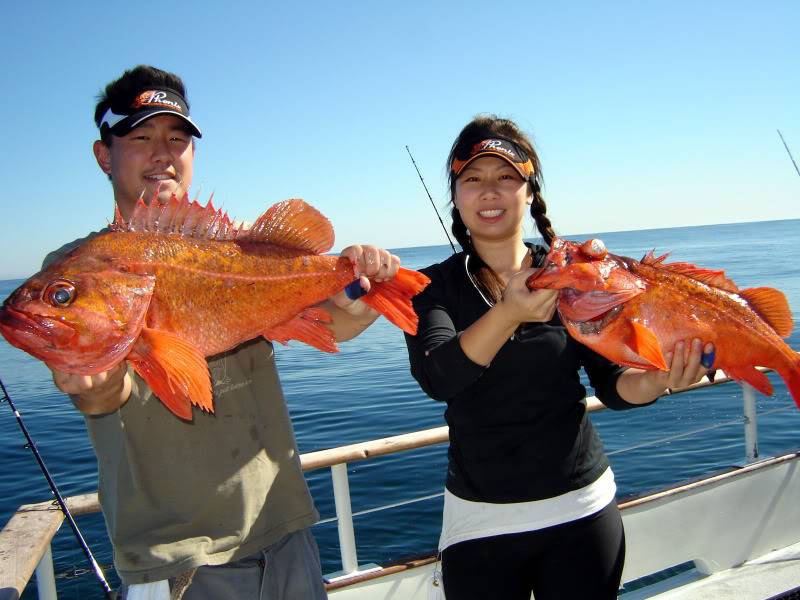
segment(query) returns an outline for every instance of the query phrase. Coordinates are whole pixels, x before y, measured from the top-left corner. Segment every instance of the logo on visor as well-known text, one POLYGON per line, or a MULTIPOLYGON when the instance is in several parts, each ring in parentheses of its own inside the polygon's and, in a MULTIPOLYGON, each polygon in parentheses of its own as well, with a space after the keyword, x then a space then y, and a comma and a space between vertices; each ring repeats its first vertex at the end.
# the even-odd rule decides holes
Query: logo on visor
POLYGON ((477 143, 473 147, 470 153, 470 156, 474 156, 480 152, 486 151, 499 152, 505 154, 514 162, 521 162, 521 160, 514 151, 505 144, 504 144, 503 140, 493 139, 488 139, 477 143))
POLYGON ((183 114, 183 109, 179 103, 173 100, 167 99, 167 92, 160 90, 151 90, 143 92, 136 97, 132 104, 132 109, 138 109, 144 107, 149 107, 153 106, 158 107, 165 107, 173 109, 183 114))

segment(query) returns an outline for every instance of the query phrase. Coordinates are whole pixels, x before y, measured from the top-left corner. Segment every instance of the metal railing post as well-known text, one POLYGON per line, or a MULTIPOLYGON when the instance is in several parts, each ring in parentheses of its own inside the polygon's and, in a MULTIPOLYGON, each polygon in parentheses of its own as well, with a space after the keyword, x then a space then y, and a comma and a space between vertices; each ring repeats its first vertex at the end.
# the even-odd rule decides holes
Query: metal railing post
POLYGON ((352 516, 352 511, 347 470, 347 463, 331 465, 331 470, 335 505, 337 520, 342 566, 344 574, 352 573, 358 570, 358 564, 352 516))
POLYGON ((57 600, 57 594, 54 573, 51 544, 46 549, 35 569, 36 580, 39 600, 57 600))
POLYGON ((746 383, 742 383, 744 424, 746 458, 747 462, 752 462, 759 456, 758 447, 757 415, 755 391, 753 387, 746 383))

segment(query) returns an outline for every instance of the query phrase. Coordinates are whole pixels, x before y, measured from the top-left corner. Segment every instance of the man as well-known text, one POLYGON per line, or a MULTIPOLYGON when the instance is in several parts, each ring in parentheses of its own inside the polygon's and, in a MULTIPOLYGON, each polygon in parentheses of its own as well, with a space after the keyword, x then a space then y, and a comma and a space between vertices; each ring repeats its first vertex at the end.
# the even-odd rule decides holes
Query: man
MULTIPOLYGON (((196 410, 192 422, 183 421, 166 412, 143 381, 125 364, 91 377, 52 371, 55 383, 86 416, 87 429, 98 459, 100 501, 114 550, 115 567, 123 581, 122 596, 133 598, 144 593, 195 600, 230 598, 309 599, 325 598, 317 547, 309 528, 318 518, 300 467, 295 439, 275 367, 272 345, 260 338, 207 360, 214 385, 215 415, 196 410)), ((107 86, 96 107, 95 118, 101 137, 92 147, 98 164, 111 181, 115 202, 122 216, 128 219, 140 197, 165 202, 174 194, 181 198, 191 185, 195 143, 202 133, 191 119, 183 83, 178 76, 149 66, 137 66, 107 86)), ((375 320, 377 313, 359 301, 352 301, 342 292, 323 304, 334 319, 330 326, 337 340, 353 338, 375 320)), ((366 275, 376 280, 392 279, 400 266, 398 258, 379 248, 355 245, 343 251, 361 275, 363 289, 370 287, 366 275)), ((84 240, 77 240, 46 257, 45 265, 71 250, 84 240)))

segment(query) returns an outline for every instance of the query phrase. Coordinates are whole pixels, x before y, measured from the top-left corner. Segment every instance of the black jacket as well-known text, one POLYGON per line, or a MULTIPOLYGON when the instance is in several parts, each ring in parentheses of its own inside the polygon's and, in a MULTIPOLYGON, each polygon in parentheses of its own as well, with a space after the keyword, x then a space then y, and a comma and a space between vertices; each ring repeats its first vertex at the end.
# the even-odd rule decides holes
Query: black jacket
MULTIPOLYGON (((548 323, 527 323, 499 351, 487 369, 471 361, 461 349, 457 336, 490 309, 466 273, 464 253, 459 253, 444 261, 421 270, 432 279, 430 285, 412 301, 420 322, 417 336, 406 336, 413 376, 431 398, 448 402, 445 417, 450 429, 449 463, 446 486, 453 493, 466 500, 502 503, 544 499, 586 486, 598 478, 609 465, 600 440, 586 413, 586 390, 579 380, 579 369, 583 366, 597 395, 609 409, 633 408, 616 393, 616 381, 623 369, 570 338, 557 315, 548 323)), ((532 246, 534 264, 540 266, 547 252, 544 247, 532 246)))

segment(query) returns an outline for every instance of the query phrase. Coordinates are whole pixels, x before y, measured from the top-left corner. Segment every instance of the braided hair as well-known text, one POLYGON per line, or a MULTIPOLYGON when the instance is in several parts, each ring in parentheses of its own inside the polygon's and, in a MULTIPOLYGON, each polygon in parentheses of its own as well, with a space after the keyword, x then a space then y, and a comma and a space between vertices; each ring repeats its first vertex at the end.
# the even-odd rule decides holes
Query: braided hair
POLYGON ((504 138, 514 143, 527 154, 533 165, 534 170, 529 180, 532 199, 530 213, 545 243, 549 246, 556 237, 551 222, 546 213, 547 207, 541 191, 543 183, 540 160, 529 138, 513 121, 489 114, 477 116, 464 127, 454 142, 448 157, 447 164, 451 203, 452 232, 464 251, 470 255, 469 270, 482 290, 495 302, 501 298, 504 286, 497 274, 486 264, 472 244, 470 235, 455 204, 456 177, 450 167, 456 158, 467 155, 470 149, 479 141, 490 138, 504 138))

